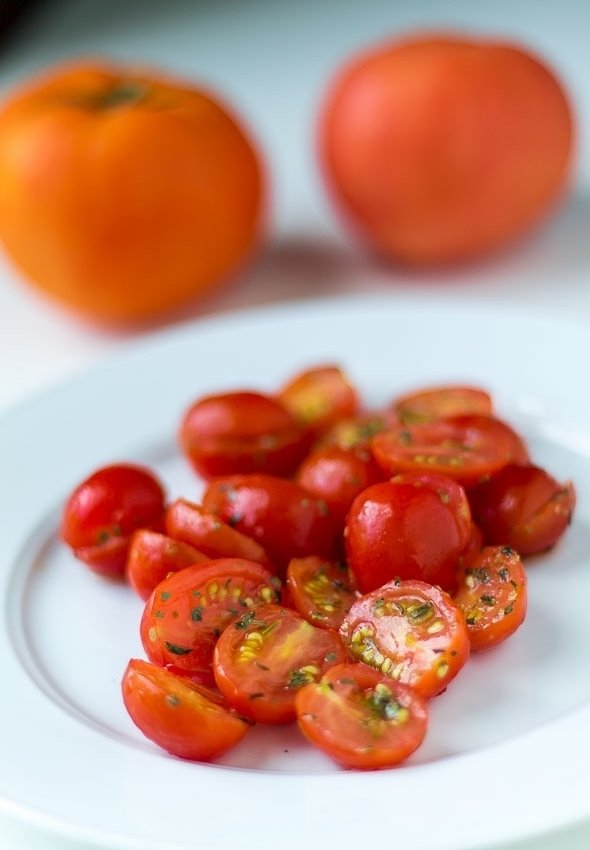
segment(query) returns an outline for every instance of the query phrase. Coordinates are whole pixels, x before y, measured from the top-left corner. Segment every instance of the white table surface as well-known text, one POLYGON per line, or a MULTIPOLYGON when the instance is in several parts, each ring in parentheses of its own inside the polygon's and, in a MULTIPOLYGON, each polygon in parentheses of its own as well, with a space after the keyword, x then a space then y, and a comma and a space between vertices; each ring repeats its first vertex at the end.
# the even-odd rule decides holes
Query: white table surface
MULTIPOLYGON (((59 0, 41 7, 0 51, 0 88, 5 89, 15 80, 46 63, 88 54, 160 65, 217 88, 239 109, 256 133, 270 164, 273 182, 273 225, 266 248, 248 271, 224 291, 183 315, 180 320, 268 303, 357 292, 435 291, 461 303, 493 300, 507 308, 521 306, 590 325, 590 57, 588 46, 590 8, 585 0, 564 0, 553 5, 523 0, 476 1, 417 0, 404 4, 390 0, 185 0, 126 0, 59 0), (375 265, 349 243, 331 214, 314 162, 313 124, 321 94, 334 67, 352 51, 375 40, 416 26, 434 28, 452 27, 497 34, 525 41, 551 61, 569 88, 576 107, 579 133, 578 158, 572 195, 559 214, 538 233, 505 254, 477 266, 443 274, 411 276, 375 265)), ((6 261, 0 258, 0 412, 131 343, 149 330, 126 332, 101 330, 61 310, 25 286, 6 261)), ((12 850, 82 850, 83 845, 39 832, 4 815, 0 817, 0 847, 12 850)), ((590 844, 590 824, 583 824, 563 833, 518 845, 518 850, 586 850, 590 844)))

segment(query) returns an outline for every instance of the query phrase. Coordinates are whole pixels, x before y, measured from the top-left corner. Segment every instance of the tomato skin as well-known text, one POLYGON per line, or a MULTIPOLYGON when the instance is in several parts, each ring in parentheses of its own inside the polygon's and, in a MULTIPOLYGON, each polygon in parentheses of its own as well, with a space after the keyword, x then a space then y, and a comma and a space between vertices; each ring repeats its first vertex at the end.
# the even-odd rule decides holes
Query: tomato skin
POLYGON ((271 604, 258 606, 225 629, 216 645, 214 655, 214 673, 217 686, 229 703, 242 715, 256 721, 277 724, 291 722, 296 718, 295 697, 298 689, 308 682, 315 681, 330 667, 345 660, 345 652, 337 632, 317 629, 293 611, 271 604))
POLYGON ((161 484, 152 472, 145 468, 129 464, 116 464, 99 469, 83 481, 71 494, 64 507, 61 526, 61 538, 73 551, 75 556, 88 565, 93 571, 110 578, 121 578, 124 574, 130 535, 138 528, 160 528, 164 509, 164 491, 161 484))
POLYGON ((453 599, 464 614, 470 638, 472 651, 484 650, 496 645, 506 639, 518 629, 525 619, 527 607, 527 577, 518 553, 508 546, 484 547, 470 566, 466 566, 460 571, 459 588, 453 599))
POLYGON ((575 505, 575 492, 571 482, 561 485, 544 470, 536 466, 511 464, 503 469, 488 481, 482 483, 469 494, 475 517, 482 530, 485 542, 491 545, 507 544, 526 557, 552 548, 568 527, 575 505))
POLYGON ((340 634, 349 652, 355 658, 413 688, 426 699, 435 696, 444 690, 465 664, 470 654, 470 641, 463 614, 448 594, 438 588, 421 581, 393 581, 360 598, 353 604, 340 629, 340 634))
POLYGON ((201 550, 210 558, 235 557, 259 563, 273 570, 267 555, 262 546, 254 540, 226 523, 202 506, 179 498, 168 507, 165 514, 165 526, 171 536, 201 550))
POLYGON ((181 447, 197 473, 206 479, 229 474, 262 472, 278 475, 286 475, 292 472, 305 456, 310 444, 310 434, 300 426, 278 400, 257 392, 241 391, 205 397, 198 400, 187 411, 180 426, 179 439, 181 447))
POLYGON ((354 577, 345 563, 325 560, 314 556, 291 559, 288 566, 286 586, 289 594, 290 606, 310 623, 319 628, 338 630, 344 617, 357 597, 354 577))
POLYGON ((469 538, 467 543, 460 554, 459 561, 459 568, 470 567, 475 560, 479 555, 483 547, 483 535, 476 523, 472 522, 469 538))
POLYGON ((467 488, 475 485, 485 477, 493 474, 511 462, 521 462, 528 454, 525 444, 512 428, 500 420, 489 416, 459 415, 403 426, 376 435, 372 441, 372 450, 378 463, 386 473, 393 475, 404 472, 434 472, 454 479, 467 488))
POLYGON ((127 581, 144 601, 148 599, 154 588, 170 574, 186 567, 209 560, 206 554, 185 543, 154 531, 141 528, 132 535, 129 545, 126 568, 127 581))
POLYGON ((324 365, 303 371, 294 377, 279 390, 278 398, 300 424, 309 429, 317 436, 323 433, 338 421, 355 415, 359 406, 358 394, 343 371, 336 365, 324 365))
POLYGON ((431 421, 438 418, 459 415, 473 415, 492 416, 492 400, 490 395, 478 387, 454 386, 442 386, 414 391, 396 399, 393 404, 393 410, 399 417, 402 424, 412 424, 431 421))
POLYGON ((344 449, 337 446, 319 448, 309 454, 297 471, 295 481, 314 496, 326 502, 339 528, 343 530, 347 513, 357 495, 371 485, 383 480, 382 472, 367 449, 344 449))
POLYGON ((368 488, 355 499, 348 514, 345 531, 347 560, 356 578, 360 590, 366 593, 397 577, 404 579, 417 579, 449 589, 455 589, 458 557, 468 542, 471 526, 470 510, 464 491, 457 483, 442 476, 431 474, 407 474, 368 488))
POLYGON ((392 411, 380 411, 367 412, 338 421, 324 434, 319 444, 321 446, 336 446, 344 450, 363 449, 368 451, 371 447, 372 438, 377 434, 395 427, 399 425, 398 417, 392 411))
POLYGON ((236 620, 258 602, 270 602, 278 599, 280 588, 279 580, 260 565, 240 559, 225 558, 213 560, 186 568, 168 577, 158 585, 146 603, 141 622, 140 631, 142 643, 150 661, 163 667, 168 666, 199 676, 206 682, 211 680, 211 665, 215 643, 226 625, 236 620))
POLYGON ((205 690, 187 680, 157 666, 138 659, 131 659, 123 675, 122 688, 124 704, 131 718, 145 736, 162 748, 179 757, 191 760, 207 761, 220 755, 238 743, 249 729, 249 725, 234 713, 208 698, 205 690))
POLYGON ((421 744, 427 731, 428 709, 426 701, 413 690, 361 664, 340 664, 329 669, 320 682, 307 685, 295 696, 298 724, 305 737, 343 767, 361 769, 378 769, 394 766, 410 756, 421 744))
POLYGON ((329 558, 336 555, 338 545, 336 525, 327 505, 314 497, 294 482, 271 476, 259 474, 229 476, 212 481, 203 495, 204 507, 232 526, 260 543, 282 576, 291 557, 302 557, 313 554, 329 558))

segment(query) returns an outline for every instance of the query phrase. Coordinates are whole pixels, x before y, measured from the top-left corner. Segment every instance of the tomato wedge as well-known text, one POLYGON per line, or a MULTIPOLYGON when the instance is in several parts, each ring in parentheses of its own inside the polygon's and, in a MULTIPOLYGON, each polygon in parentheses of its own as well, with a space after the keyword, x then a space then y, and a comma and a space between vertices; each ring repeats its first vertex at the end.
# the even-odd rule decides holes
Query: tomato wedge
POLYGON ((192 565, 210 560, 206 555, 191 546, 160 533, 145 529, 141 529, 135 532, 131 538, 127 559, 126 572, 129 583, 142 599, 147 600, 154 588, 170 574, 192 565))
POLYGON ((211 675, 211 665, 215 643, 224 628, 259 603, 277 601, 280 593, 280 581, 260 565, 244 560, 227 558, 210 561, 181 570, 159 583, 146 605, 141 622, 140 633, 144 648, 151 661, 162 666, 171 665, 177 669, 193 673, 207 681, 207 674, 211 675))
POLYGON ((471 415, 492 416, 492 400, 490 395, 482 389, 468 386, 441 386, 412 392, 396 399, 393 404, 393 408, 403 425, 429 422, 437 418, 461 415, 471 415))
POLYGON ((301 372, 288 382, 278 393, 279 400, 298 422, 313 431, 316 435, 323 432, 337 421, 355 414, 359 404, 357 392, 342 370, 337 365, 324 365, 301 372))
POLYGON ((247 612, 225 630, 217 643, 214 656, 214 672, 217 685, 230 704, 247 718, 268 723, 286 723, 295 719, 295 696, 299 688, 312 681, 317 681, 330 666, 345 660, 345 652, 337 633, 315 628, 293 611, 274 605, 264 605, 247 612))
POLYGON ((470 649, 470 641, 463 614, 448 595, 439 589, 420 581, 394 581, 360 598, 353 604, 340 629, 341 637, 352 656, 388 676, 412 687, 424 697, 431 697, 443 691, 467 661, 470 649))
POLYGON ((292 559, 288 565, 286 586, 289 591, 292 605, 310 624, 323 628, 338 630, 344 617, 357 597, 353 575, 345 563, 337 561, 327 561, 316 556, 292 559))
POLYGON ((296 695, 296 708, 299 727, 308 740, 344 767, 362 769, 386 768, 398 764, 412 754, 422 742, 427 731, 428 713, 426 701, 411 689, 361 664, 340 664, 329 669, 319 683, 308 684, 296 695))
POLYGON ((190 502, 184 499, 180 499, 170 504, 165 513, 165 524, 168 534, 177 539, 197 548, 211 558, 236 557, 262 564, 272 570, 266 552, 258 542, 229 525, 201 505, 190 502))
POLYGON ((372 449, 377 461, 384 471, 392 475, 402 472, 435 472, 456 480, 466 487, 476 485, 481 479, 494 473, 526 452, 523 442, 509 426, 497 419, 490 417, 469 415, 450 417, 412 425, 407 425, 376 435, 372 442, 372 449))
POLYGON ((476 651, 489 648, 501 642, 515 632, 525 619, 527 606, 527 577, 518 553, 508 546, 485 547, 471 565, 461 570, 458 590, 453 600, 463 612, 468 629, 472 650, 476 651))
POLYGON ((205 761, 217 757, 238 743, 249 729, 249 725, 232 711, 207 698, 206 691, 188 680, 140 659, 131 659, 123 675, 122 688, 124 704, 132 720, 147 738, 174 755, 187 759, 205 761))

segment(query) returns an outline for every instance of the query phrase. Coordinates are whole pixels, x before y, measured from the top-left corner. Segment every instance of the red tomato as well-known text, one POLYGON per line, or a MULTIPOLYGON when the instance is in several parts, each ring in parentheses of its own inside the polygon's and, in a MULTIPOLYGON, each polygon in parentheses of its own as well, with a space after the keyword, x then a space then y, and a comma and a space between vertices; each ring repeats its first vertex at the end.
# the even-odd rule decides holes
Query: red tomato
POLYGON ((348 515, 345 532, 347 559, 362 592, 370 591, 397 577, 405 579, 418 579, 449 589, 455 589, 457 563, 460 554, 467 544, 471 531, 471 520, 468 502, 462 487, 452 480, 436 474, 407 474, 368 488, 355 499, 348 515))
POLYGON ((345 615, 358 595, 355 590, 354 578, 346 564, 338 561, 327 561, 316 556, 292 559, 288 565, 286 586, 289 591, 292 606, 311 624, 323 628, 338 630, 345 615))
POLYGON ((470 493, 470 499, 476 519, 482 530, 486 543, 494 545, 503 543, 515 548, 523 557, 541 552, 553 547, 569 525, 575 504, 575 492, 571 482, 561 485, 544 470, 536 466, 508 465, 488 481, 481 484, 470 493))
POLYGON ((262 546, 258 542, 237 530, 203 507, 180 498, 169 506, 165 514, 165 523, 168 533, 175 538, 198 548, 210 558, 235 557, 259 563, 271 569, 268 557, 262 546))
POLYGON ((356 449, 370 449, 372 438, 377 434, 396 426, 398 422, 397 416, 388 411, 376 411, 362 414, 352 418, 343 419, 333 425, 321 440, 321 446, 337 446, 345 450, 356 449))
POLYGON ((321 433, 341 419, 355 415, 359 403, 356 391, 340 368, 332 365, 313 368, 300 373, 287 383, 279 392, 278 398, 297 421, 317 434, 321 433))
POLYGON ((492 474, 514 460, 527 454, 523 442, 511 428, 501 421, 491 417, 467 415, 450 417, 417 424, 400 426, 396 429, 376 435, 371 443, 376 460, 386 473, 393 474, 404 472, 435 472, 452 478, 467 487, 475 485, 484 477, 492 474))
POLYGON ((126 464, 118 464, 99 469, 80 484, 69 497, 64 508, 61 527, 61 536, 64 542, 73 549, 74 555, 88 565, 93 571, 111 578, 122 577, 124 573, 130 536, 138 528, 160 528, 164 509, 164 490, 154 474, 142 467, 126 464))
POLYGON ((128 580, 131 586, 143 600, 147 600, 154 588, 170 574, 186 567, 209 560, 208 556, 191 546, 167 536, 150 530, 140 529, 132 535, 128 551, 126 570, 128 580))
POLYGON ((514 550, 507 546, 484 548, 471 565, 461 570, 458 590, 453 599, 464 614, 471 642, 471 648, 475 651, 489 648, 501 642, 515 632, 525 619, 527 604, 527 580, 525 571, 519 556, 514 550))
POLYGON ((460 415, 471 415, 492 416, 492 400, 489 394, 480 388, 461 386, 442 386, 413 392, 398 398, 394 401, 393 408, 399 417, 402 424, 413 424, 431 421, 438 418, 460 415))
POLYGON ((207 760, 217 757, 238 743, 248 731, 249 725, 233 712, 208 699, 203 689, 188 680, 142 660, 132 659, 127 666, 122 682, 123 700, 130 717, 147 738, 174 755, 191 760, 207 760))
POLYGON ((314 497, 294 482, 266 475, 235 475, 211 481, 202 501, 207 509, 243 533, 252 537, 262 545, 274 565, 283 572, 291 558, 314 554, 328 558, 336 554, 337 546, 336 526, 326 503, 314 497))
POLYGON ((340 633, 349 651, 354 657, 394 679, 412 687, 424 697, 431 697, 443 691, 467 661, 470 650, 470 641, 463 614, 448 595, 439 589, 420 581, 397 581, 388 583, 355 601, 343 622, 340 633))
POLYGON ((314 496, 323 500, 328 506, 339 528, 343 530, 347 513, 356 496, 371 485, 383 479, 383 473, 366 448, 345 449, 338 446, 325 446, 315 450, 304 460, 297 473, 295 479, 301 486, 314 496))
POLYGON ((141 623, 140 633, 144 648, 151 661, 162 666, 172 665, 177 669, 203 676, 205 681, 210 677, 214 646, 223 628, 258 603, 278 601, 281 583, 260 565, 243 560, 227 558, 215 560, 183 569, 169 577, 159 584, 146 604, 141 623))
POLYGON ((274 605, 259 606, 244 614, 224 631, 215 647, 214 670, 216 683, 228 702, 243 715, 257 721, 272 723, 285 723, 295 719, 295 696, 299 688, 310 682, 317 681, 330 666, 345 660, 345 652, 337 633, 315 628, 293 611, 274 605))
POLYGON ((197 473, 206 478, 235 473, 265 472, 270 474, 283 475, 291 473, 301 461, 309 448, 310 436, 295 420, 282 404, 274 398, 256 392, 242 391, 206 397, 195 402, 186 413, 181 425, 179 437, 181 446, 197 473))
POLYGON ((426 701, 413 690, 361 664, 340 664, 328 670, 319 683, 308 684, 296 695, 296 708, 299 727, 308 740, 341 765, 348 768, 369 769, 385 768, 398 764, 414 752, 424 739, 427 730, 428 712, 426 701))
POLYGON ((469 539, 466 545, 462 551, 459 558, 459 567, 467 567, 471 566, 473 562, 479 555, 483 546, 483 536, 481 531, 477 525, 472 521, 469 539))

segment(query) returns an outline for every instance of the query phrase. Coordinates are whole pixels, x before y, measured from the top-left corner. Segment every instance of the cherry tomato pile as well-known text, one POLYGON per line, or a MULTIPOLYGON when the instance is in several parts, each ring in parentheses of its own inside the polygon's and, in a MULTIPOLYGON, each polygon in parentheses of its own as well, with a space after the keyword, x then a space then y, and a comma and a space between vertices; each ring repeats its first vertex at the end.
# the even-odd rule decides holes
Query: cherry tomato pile
POLYGON ((522 437, 494 415, 492 398, 480 388, 446 386, 412 392, 373 412, 362 408, 357 390, 338 366, 323 366, 302 372, 274 395, 243 390, 197 399, 181 420, 178 439, 187 460, 207 484, 201 505, 179 498, 168 502, 157 478, 150 470, 123 463, 98 470, 76 488, 65 505, 61 532, 76 557, 101 576, 125 578, 146 603, 139 631, 148 660, 131 659, 122 679, 123 701, 133 721, 149 739, 176 756, 197 760, 214 759, 241 740, 253 723, 298 723, 304 736, 345 768, 384 768, 402 761, 418 747, 427 732, 428 701, 445 690, 474 652, 491 648, 513 634, 526 617, 527 577, 521 558, 553 548, 571 520, 575 499, 572 483, 561 484, 532 462, 522 437))

